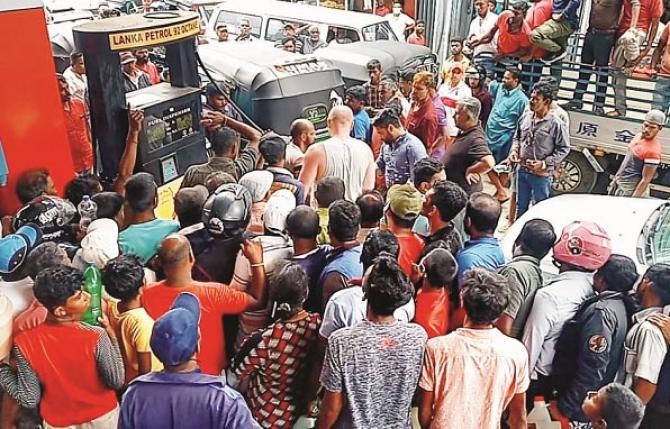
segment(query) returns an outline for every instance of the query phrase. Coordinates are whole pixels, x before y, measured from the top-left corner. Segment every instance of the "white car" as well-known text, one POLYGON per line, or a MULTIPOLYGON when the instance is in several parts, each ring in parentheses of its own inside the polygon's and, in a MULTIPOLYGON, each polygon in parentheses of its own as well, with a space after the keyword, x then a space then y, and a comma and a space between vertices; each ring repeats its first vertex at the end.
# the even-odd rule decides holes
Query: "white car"
MULTIPOLYGON (((656 263, 670 263, 670 202, 658 199, 628 198, 586 194, 563 194, 543 201, 532 207, 512 225, 500 241, 507 261, 512 257, 513 244, 524 224, 530 219, 544 219, 552 224, 558 237, 566 225, 574 221, 588 221, 596 223, 607 231, 612 241, 613 253, 627 256, 634 260, 640 274, 644 273, 649 265, 656 263)), ((551 251, 541 262, 543 272, 554 274, 558 271, 552 260, 553 256, 551 251)))

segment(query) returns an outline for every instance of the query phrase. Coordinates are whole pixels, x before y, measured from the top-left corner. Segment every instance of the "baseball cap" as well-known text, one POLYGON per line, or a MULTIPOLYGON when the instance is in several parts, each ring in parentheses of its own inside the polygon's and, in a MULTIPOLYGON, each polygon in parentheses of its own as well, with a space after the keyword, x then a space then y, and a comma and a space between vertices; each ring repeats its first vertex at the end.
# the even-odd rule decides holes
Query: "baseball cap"
POLYGON ((31 222, 20 227, 14 234, 10 234, 0 240, 0 274, 10 274, 17 270, 25 261, 29 253, 40 241, 42 237, 42 233, 39 227, 31 222))
POLYGON ((159 360, 166 366, 176 366, 189 360, 196 353, 199 337, 200 304, 198 298, 193 294, 186 291, 177 296, 169 311, 155 321, 152 332, 150 342, 151 349, 159 360))
POLYGON ((459 64, 453 64, 451 68, 451 71, 460 70, 458 71, 463 72, 463 67, 459 64))
POLYGON ((136 60, 132 53, 128 51, 121 52, 120 59, 121 65, 125 65, 131 63, 136 62, 136 60))
POLYGON ((665 114, 661 111, 657 109, 651 109, 645 116, 644 121, 663 127, 666 121, 665 114))
POLYGON ((413 185, 409 184, 400 185, 396 184, 391 187, 387 193, 387 202, 386 209, 391 210, 392 213, 398 217, 405 220, 414 220, 421 212, 424 201, 424 197, 413 185))
POLYGON ((280 189, 272 194, 266 205, 263 218, 265 228, 276 233, 283 233, 286 225, 286 219, 291 211, 296 207, 296 199, 292 192, 286 189, 280 189))

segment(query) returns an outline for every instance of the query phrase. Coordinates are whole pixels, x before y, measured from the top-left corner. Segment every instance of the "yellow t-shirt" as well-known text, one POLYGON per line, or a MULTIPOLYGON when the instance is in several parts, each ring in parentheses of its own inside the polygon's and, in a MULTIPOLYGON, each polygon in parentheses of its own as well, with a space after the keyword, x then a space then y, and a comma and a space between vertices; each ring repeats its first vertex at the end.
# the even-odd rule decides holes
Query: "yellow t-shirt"
MULTIPOLYGON (((108 316, 111 326, 114 330, 120 343, 121 350, 123 355, 125 368, 125 385, 138 376, 139 367, 138 362, 137 353, 151 352, 150 341, 154 321, 147 313, 144 308, 138 308, 127 311, 123 313, 119 313, 116 302, 109 301, 108 316)), ((152 352, 152 370, 153 371, 159 371, 163 369, 163 365, 152 352)))

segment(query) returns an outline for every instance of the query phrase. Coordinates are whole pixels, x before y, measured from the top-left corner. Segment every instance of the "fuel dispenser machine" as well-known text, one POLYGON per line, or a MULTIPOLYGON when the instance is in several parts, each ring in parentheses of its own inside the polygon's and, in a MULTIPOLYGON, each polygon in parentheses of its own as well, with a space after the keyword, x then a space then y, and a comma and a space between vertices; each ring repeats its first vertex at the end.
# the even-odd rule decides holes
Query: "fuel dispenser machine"
POLYGON ((159 186, 180 177, 189 165, 207 162, 204 132, 200 125, 201 113, 201 100, 196 58, 196 42, 200 29, 199 15, 193 12, 166 11, 118 17, 84 23, 73 29, 75 44, 78 50, 84 53, 88 80, 93 140, 97 142, 103 178, 113 179, 117 175, 119 161, 124 149, 128 127, 127 108, 144 110, 144 122, 139 141, 138 155, 135 170, 151 173, 159 186), (158 46, 164 47, 170 82, 164 82, 139 90, 126 93, 124 89, 124 78, 120 62, 120 52, 158 46))

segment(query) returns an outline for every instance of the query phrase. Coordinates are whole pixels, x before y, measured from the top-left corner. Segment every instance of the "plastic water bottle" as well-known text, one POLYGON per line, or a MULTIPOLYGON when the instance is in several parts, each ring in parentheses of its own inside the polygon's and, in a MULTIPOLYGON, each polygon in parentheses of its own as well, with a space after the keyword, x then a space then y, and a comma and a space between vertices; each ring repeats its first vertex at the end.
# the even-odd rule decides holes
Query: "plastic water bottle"
POLYGON ((86 312, 82 317, 82 321, 92 325, 99 325, 98 319, 102 314, 102 287, 101 274, 97 267, 94 264, 90 264, 84 272, 84 290, 91 295, 91 300, 88 308, 86 312))
POLYGON ((79 204, 77 208, 78 212, 80 216, 80 220, 79 224, 81 229, 85 232, 92 221, 95 220, 97 213, 97 204, 91 199, 89 195, 84 195, 82 200, 79 204))

